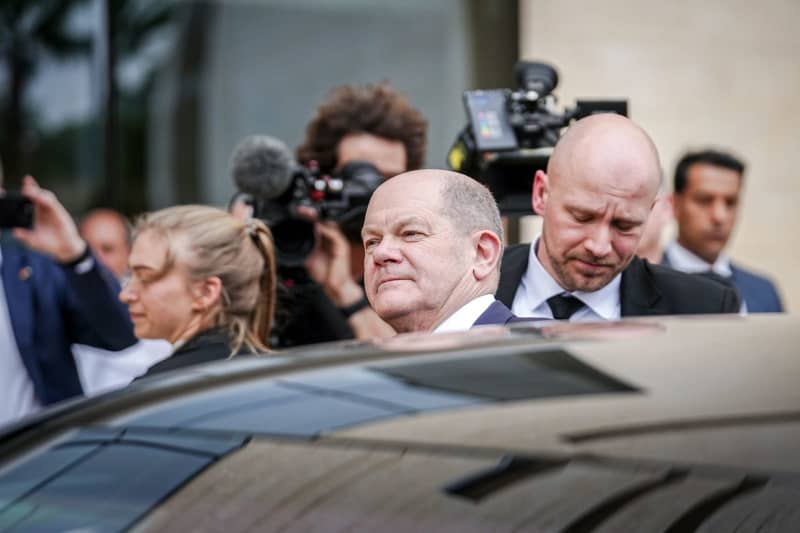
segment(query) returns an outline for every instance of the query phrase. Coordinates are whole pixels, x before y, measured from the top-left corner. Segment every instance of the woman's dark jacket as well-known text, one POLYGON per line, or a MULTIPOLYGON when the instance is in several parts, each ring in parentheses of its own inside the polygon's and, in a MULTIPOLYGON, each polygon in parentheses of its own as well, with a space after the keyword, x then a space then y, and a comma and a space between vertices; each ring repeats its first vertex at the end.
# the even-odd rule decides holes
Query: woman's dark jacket
POLYGON ((213 328, 199 333, 184 343, 169 357, 152 366, 142 377, 148 376, 184 367, 229 358, 232 350, 231 341, 226 328, 213 328))

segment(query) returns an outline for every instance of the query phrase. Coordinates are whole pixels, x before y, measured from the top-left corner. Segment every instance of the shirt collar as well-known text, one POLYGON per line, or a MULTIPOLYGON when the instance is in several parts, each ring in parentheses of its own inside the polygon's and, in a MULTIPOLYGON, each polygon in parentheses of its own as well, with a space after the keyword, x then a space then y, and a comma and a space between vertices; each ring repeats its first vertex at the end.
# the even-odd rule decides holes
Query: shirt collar
POLYGON ((561 287, 543 266, 538 259, 537 252, 539 241, 539 236, 530 246, 529 264, 527 275, 527 284, 526 288, 528 301, 532 309, 544 304, 550 297, 560 294, 571 294, 580 300, 596 314, 605 320, 612 320, 619 317, 618 311, 620 303, 619 294, 620 294, 621 274, 617 274, 609 283, 600 289, 591 292, 581 291, 567 291, 561 287))
POLYGON ((488 294, 475 298, 460 308, 446 319, 432 331, 435 333, 458 331, 464 331, 470 329, 475 322, 495 300, 493 294, 488 294))
POLYGON ((729 255, 721 253, 713 264, 707 262, 675 241, 673 241, 668 246, 665 252, 668 258, 670 265, 677 270, 689 273, 699 273, 711 271, 723 277, 732 277, 732 271, 729 255))

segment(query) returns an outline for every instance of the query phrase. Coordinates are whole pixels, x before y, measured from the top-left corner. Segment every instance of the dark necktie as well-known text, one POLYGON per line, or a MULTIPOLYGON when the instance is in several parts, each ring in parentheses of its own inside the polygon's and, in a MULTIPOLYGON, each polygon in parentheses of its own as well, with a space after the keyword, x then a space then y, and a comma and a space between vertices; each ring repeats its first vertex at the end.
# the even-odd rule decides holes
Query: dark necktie
POLYGON ((553 314, 553 319, 569 319, 578 309, 582 308, 585 304, 573 296, 569 295, 557 295, 548 299, 547 302, 553 314))

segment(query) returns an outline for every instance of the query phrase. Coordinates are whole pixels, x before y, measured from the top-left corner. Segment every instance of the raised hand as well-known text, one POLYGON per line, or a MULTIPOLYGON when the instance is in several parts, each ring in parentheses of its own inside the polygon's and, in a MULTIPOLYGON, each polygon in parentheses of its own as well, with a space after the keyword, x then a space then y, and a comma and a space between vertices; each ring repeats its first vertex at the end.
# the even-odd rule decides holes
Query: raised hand
POLYGON ((310 276, 321 285, 334 303, 340 307, 352 304, 363 297, 363 292, 351 275, 350 245, 345 237, 336 225, 331 222, 315 222, 315 247, 306 259, 305 266, 310 276))
POLYGON ((15 237, 29 247, 34 250, 47 255, 62 263, 67 263, 76 259, 82 255, 86 249, 87 244, 81 238, 74 222, 70 215, 52 192, 41 188, 32 176, 24 176, 21 193, 32 201, 34 205, 34 229, 14 228, 15 237))

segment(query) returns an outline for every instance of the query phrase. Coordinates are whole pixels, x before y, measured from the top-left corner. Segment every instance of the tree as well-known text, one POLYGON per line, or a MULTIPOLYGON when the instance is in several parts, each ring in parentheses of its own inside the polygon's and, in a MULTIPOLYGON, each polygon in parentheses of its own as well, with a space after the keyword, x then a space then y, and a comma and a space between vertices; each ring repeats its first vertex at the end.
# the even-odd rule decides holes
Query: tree
POLYGON ((106 59, 106 92, 104 129, 105 149, 105 180, 104 195, 106 204, 120 208, 125 191, 124 173, 120 172, 119 135, 120 128, 119 111, 119 88, 117 78, 117 63, 138 55, 151 36, 170 22, 174 11, 171 3, 135 0, 103 0, 106 24, 106 39, 108 53, 106 59))
POLYGON ((72 10, 88 0, 0 0, 0 54, 8 88, 5 97, 5 109, 3 113, 5 120, 3 149, 0 153, 4 161, 5 173, 13 179, 19 179, 25 170, 27 151, 25 137, 33 128, 25 119, 24 98, 28 85, 45 55, 58 59, 66 59, 88 54, 91 48, 91 38, 87 35, 74 35, 67 26, 68 17, 72 10))

